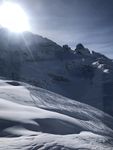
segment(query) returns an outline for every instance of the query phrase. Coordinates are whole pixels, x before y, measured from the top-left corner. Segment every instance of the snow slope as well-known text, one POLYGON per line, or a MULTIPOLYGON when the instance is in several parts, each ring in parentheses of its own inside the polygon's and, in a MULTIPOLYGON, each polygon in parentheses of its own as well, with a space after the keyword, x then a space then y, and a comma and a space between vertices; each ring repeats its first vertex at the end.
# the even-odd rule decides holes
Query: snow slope
POLYGON ((64 97, 48 91, 43 89, 32 86, 24 83, 13 81, 4 80, 0 80, 0 150, 15 150, 19 149, 26 150, 37 150, 35 149, 44 150, 90 150, 113 150, 113 118, 99 110, 90 106, 64 97))

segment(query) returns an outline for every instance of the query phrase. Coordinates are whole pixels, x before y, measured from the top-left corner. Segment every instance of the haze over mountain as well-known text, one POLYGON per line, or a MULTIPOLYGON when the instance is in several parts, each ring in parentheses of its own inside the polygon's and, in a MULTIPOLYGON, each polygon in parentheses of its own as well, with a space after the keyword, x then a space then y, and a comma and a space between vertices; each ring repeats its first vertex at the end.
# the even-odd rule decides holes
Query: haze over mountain
POLYGON ((37 35, 35 35, 29 32, 26 32, 22 34, 18 34, 12 33, 5 29, 1 29, 0 32, 0 76, 5 77, 9 79, 17 80, 29 83, 33 85, 41 87, 70 98, 75 99, 81 102, 83 102, 98 108, 112 115, 113 113, 113 92, 112 94, 113 86, 113 61, 101 54, 94 52, 92 52, 86 48, 82 44, 78 44, 75 50, 71 50, 66 44, 62 47, 50 40, 37 35))
POLYGON ((42 35, 51 39, 62 45, 66 43, 67 44, 74 48, 76 42, 76 44, 81 42, 87 47, 91 50, 95 49, 98 52, 103 53, 110 57, 111 58, 113 58, 113 16, 113 0, 56 0, 58 1, 52 0, 11 0, 18 3, 25 8, 26 11, 29 15, 30 20, 31 24, 31 28, 33 32, 42 35))

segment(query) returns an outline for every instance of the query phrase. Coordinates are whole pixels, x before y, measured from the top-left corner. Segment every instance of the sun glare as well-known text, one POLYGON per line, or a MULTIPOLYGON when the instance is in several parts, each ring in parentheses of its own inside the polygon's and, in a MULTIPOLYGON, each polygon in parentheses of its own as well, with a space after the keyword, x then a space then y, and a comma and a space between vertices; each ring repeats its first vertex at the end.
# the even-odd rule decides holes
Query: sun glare
POLYGON ((18 4, 9 2, 7 2, 3 3, 0 7, 0 25, 3 27, 7 28, 11 31, 16 32, 21 32, 28 31, 30 30, 30 26, 29 23, 28 18, 25 12, 18 4))

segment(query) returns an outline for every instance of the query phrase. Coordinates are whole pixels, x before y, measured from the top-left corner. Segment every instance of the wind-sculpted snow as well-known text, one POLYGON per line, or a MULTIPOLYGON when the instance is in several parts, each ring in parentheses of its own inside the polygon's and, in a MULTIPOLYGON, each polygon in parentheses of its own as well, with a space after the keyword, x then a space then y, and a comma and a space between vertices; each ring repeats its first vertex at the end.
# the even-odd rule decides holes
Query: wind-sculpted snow
POLYGON ((75 101, 56 94, 43 89, 34 87, 27 84, 13 81, 0 80, 0 150, 15 150, 19 149, 26 150, 82 150, 113 150, 113 118, 99 110, 88 105, 75 101))

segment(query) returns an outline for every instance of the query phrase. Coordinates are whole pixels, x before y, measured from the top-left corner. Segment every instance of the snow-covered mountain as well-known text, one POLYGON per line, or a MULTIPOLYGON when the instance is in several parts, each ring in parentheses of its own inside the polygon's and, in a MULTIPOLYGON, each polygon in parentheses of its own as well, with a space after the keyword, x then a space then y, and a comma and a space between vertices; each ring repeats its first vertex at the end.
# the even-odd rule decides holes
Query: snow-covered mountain
POLYGON ((113 117, 110 116, 97 109, 85 104, 64 97, 59 95, 40 88, 29 85, 24 83, 8 80, 0 80, 0 150, 15 150, 19 149, 24 150, 113 150, 113 117))
POLYGON ((110 59, 99 53, 93 52, 90 51, 81 44, 77 45, 75 50, 72 50, 66 45, 62 47, 50 40, 37 35, 31 34, 33 33, 26 32, 22 34, 18 34, 12 33, 5 29, 1 29, 0 32, 0 76, 9 79, 17 80, 31 84, 54 92, 63 95, 63 96, 77 100, 77 101, 86 103, 102 110, 112 115, 113 113, 113 61, 110 59))
POLYGON ((46 38, 27 32, 20 34, 12 33, 5 29, 0 29, 0 150, 15 150, 19 149, 24 150, 113 150, 113 108, 113 75, 113 61, 101 54, 90 51, 81 44, 77 45, 75 50, 73 50, 66 45, 60 46, 54 42, 46 38))

